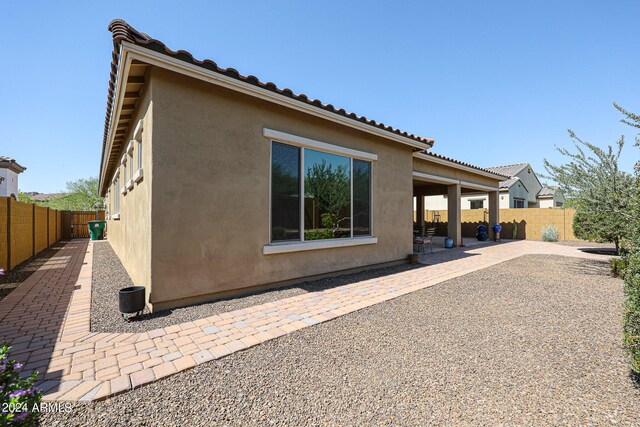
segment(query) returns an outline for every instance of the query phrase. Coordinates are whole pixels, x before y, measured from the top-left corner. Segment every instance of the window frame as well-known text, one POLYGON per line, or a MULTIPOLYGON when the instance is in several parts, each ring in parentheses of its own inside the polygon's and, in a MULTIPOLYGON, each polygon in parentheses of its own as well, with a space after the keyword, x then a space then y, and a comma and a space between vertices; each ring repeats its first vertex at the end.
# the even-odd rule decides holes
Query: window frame
POLYGON ((112 183, 114 191, 112 192, 113 200, 113 212, 110 219, 116 220, 120 220, 120 198, 121 190, 119 187, 120 170, 119 167, 114 176, 112 183))
POLYGON ((485 199, 470 199, 469 201, 470 205, 470 209, 482 209, 486 208, 484 206, 485 199), (481 206, 479 207, 472 207, 473 202, 474 203, 479 203, 477 202, 481 203, 481 206))
MULTIPOLYGON (((137 170, 132 177, 133 182, 139 184, 143 177, 143 153, 142 148, 143 142, 142 138, 143 130, 143 119, 140 119, 137 124, 134 130, 133 134, 133 138, 131 142, 135 148, 137 170)), ((132 167, 133 165, 133 155, 132 157, 132 167)))
POLYGON ((513 198, 513 201, 514 209, 524 209, 525 207, 525 199, 521 198, 513 198), (517 206, 518 202, 522 202, 522 207, 519 207, 517 206))
POLYGON ((374 199, 373 186, 374 162, 378 160, 378 155, 290 134, 265 128, 262 135, 269 141, 269 166, 268 195, 269 199, 268 212, 269 241, 263 248, 263 254, 271 254, 360 245, 377 243, 374 227, 374 199), (322 152, 339 155, 349 159, 350 169, 350 213, 351 217, 350 232, 351 237, 315 240, 304 240, 305 229, 304 224, 304 183, 305 149, 310 149, 322 152), (292 146, 300 149, 299 163, 300 187, 299 240, 291 241, 273 241, 272 230, 272 201, 273 145, 275 143, 292 146), (354 236, 353 210, 354 206, 353 199, 353 163, 354 159, 370 162, 369 194, 370 198, 370 235, 354 236))

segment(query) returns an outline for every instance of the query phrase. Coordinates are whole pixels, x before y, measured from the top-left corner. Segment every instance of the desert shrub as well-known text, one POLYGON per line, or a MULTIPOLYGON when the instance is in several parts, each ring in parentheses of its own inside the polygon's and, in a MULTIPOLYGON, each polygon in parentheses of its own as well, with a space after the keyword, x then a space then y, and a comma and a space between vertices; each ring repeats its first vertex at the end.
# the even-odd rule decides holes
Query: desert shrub
POLYGON ((559 237, 559 235, 558 230, 556 226, 547 225, 542 227, 542 240, 546 242, 557 242, 559 237))
POLYGON ((623 332, 624 344, 630 356, 631 367, 635 372, 640 374, 640 252, 636 251, 625 257, 627 265, 624 271, 625 285, 625 293, 627 298, 624 303, 624 325, 623 332))
POLYGON ((40 411, 33 411, 34 406, 39 406, 42 395, 34 386, 38 373, 34 371, 28 378, 21 378, 20 373, 23 366, 15 361, 8 358, 10 347, 3 343, 0 347, 0 407, 2 411, 0 414, 0 425, 5 426, 17 425, 24 426, 34 426, 39 424, 37 418, 40 411))
POLYGON ((334 237, 334 233, 333 230, 329 229, 313 229, 315 230, 311 230, 305 231, 305 240, 313 240, 330 239, 334 237))
POLYGON ((624 271, 627 266, 627 260, 624 258, 612 258, 610 261, 611 272, 611 276, 615 277, 619 277, 624 279, 624 271))

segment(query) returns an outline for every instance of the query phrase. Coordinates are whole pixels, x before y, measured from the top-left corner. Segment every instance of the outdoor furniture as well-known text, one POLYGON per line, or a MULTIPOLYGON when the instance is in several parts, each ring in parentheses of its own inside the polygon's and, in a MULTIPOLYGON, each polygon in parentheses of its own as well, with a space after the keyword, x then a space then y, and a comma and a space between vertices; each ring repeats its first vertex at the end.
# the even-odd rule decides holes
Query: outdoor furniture
POLYGON ((430 227, 426 229, 426 232, 423 231, 422 235, 414 236, 413 244, 414 246, 414 252, 419 252, 425 254, 425 246, 428 244, 430 247, 430 252, 433 253, 433 238, 435 234, 435 227, 430 227))

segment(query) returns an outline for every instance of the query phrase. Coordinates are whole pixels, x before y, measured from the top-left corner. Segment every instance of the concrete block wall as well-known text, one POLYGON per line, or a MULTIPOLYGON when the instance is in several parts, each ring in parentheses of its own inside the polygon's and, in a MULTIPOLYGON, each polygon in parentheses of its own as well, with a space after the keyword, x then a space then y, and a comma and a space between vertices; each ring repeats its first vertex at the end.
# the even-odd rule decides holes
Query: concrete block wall
POLYGON ((9 269, 13 268, 21 262, 29 258, 34 255, 33 250, 33 205, 16 201, 9 198, 9 209, 10 251, 9 269))
POLYGON ((48 246, 54 244, 57 240, 56 235, 57 237, 57 232, 56 221, 57 211, 48 209, 47 215, 48 219, 48 246))
MULTIPOLYGON (((542 228, 549 225, 557 228, 560 240, 579 240, 573 233, 573 220, 575 213, 575 209, 551 208, 525 208, 523 209, 500 209, 500 222, 503 227, 502 238, 513 238, 513 225, 514 221, 518 224, 517 233, 518 239, 542 240, 542 228)), ((463 225, 463 237, 474 237, 475 226, 480 223, 489 220, 485 209, 461 210, 461 221, 463 225)), ((444 210, 425 210, 425 221, 432 222, 439 216, 439 222, 443 223, 443 229, 445 233, 448 220, 448 212, 444 210)))
POLYGON ((8 214, 7 206, 8 208, 9 198, 0 197, 0 268, 8 270, 9 266, 8 253, 8 214))
POLYGON ((56 210, 17 201, 11 198, 0 197, 0 268, 9 270, 48 247, 58 242, 62 234, 61 223, 61 212, 56 210))
POLYGON ((35 226, 34 231, 35 240, 34 243, 34 253, 36 254, 40 252, 48 247, 48 217, 48 208, 39 206, 34 206, 34 216, 35 214, 34 222, 35 226))

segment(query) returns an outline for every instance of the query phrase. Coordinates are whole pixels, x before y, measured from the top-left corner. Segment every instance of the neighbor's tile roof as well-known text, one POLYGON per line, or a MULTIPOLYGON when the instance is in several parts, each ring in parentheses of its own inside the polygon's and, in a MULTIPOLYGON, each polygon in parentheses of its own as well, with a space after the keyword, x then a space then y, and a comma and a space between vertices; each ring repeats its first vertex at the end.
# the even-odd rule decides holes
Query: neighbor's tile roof
POLYGON ((504 177, 509 177, 501 172, 494 171, 489 168, 484 168, 468 163, 451 158, 443 155, 428 151, 423 151, 422 154, 454 163, 465 166, 482 171, 503 176, 504 177))
POLYGON ((543 186, 541 190, 539 191, 537 196, 539 197, 543 197, 554 196, 557 191, 558 190, 554 187, 547 186, 543 186))
POLYGON ((22 171, 26 170, 26 167, 19 165, 15 159, 5 156, 0 156, 0 166, 8 167, 13 166, 17 169, 21 169, 22 171))
POLYGON ((403 131, 345 110, 341 108, 337 108, 330 104, 325 104, 316 99, 309 99, 305 94, 296 94, 288 88, 279 88, 273 83, 269 82, 265 83, 252 75, 245 76, 232 68, 221 68, 213 61, 208 59, 202 60, 195 59, 191 53, 183 50, 173 51, 160 41, 152 38, 148 35, 137 30, 121 19, 114 19, 107 28, 112 32, 114 47, 112 58, 106 113, 102 155, 103 162, 107 144, 110 120, 114 101, 116 85, 116 74, 118 67, 118 46, 123 40, 185 62, 201 67, 213 72, 218 73, 281 95, 351 119, 413 140, 432 147, 434 140, 403 131))
POLYGON ((505 165, 488 167, 487 169, 510 177, 514 176, 528 166, 527 161, 522 163, 511 164, 505 165))
POLYGON ((504 188, 508 189, 509 188, 521 179, 517 178, 519 177, 512 177, 504 181, 501 181, 499 185, 499 188, 504 188))

